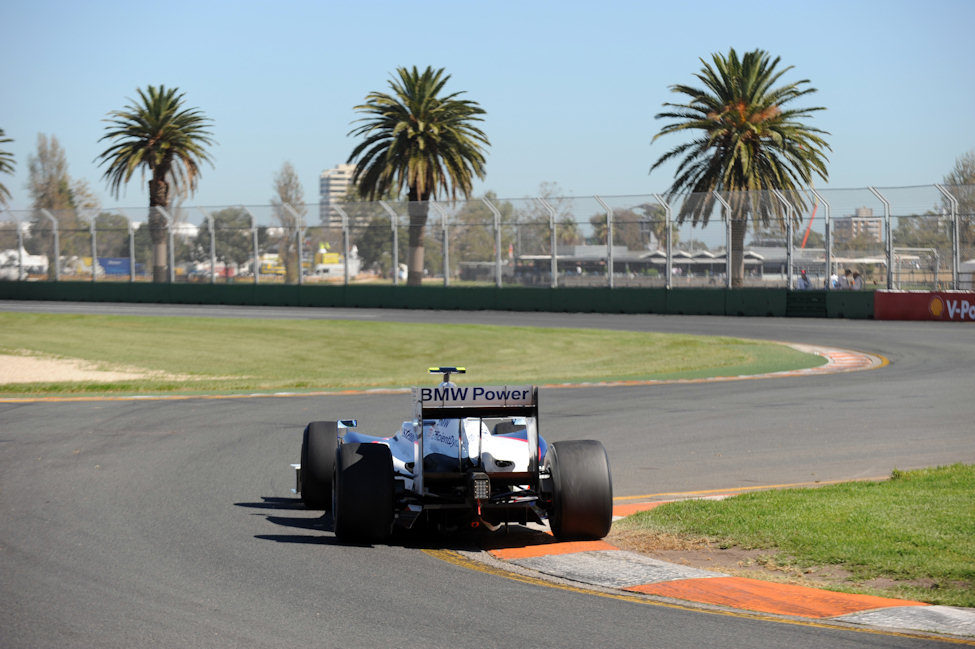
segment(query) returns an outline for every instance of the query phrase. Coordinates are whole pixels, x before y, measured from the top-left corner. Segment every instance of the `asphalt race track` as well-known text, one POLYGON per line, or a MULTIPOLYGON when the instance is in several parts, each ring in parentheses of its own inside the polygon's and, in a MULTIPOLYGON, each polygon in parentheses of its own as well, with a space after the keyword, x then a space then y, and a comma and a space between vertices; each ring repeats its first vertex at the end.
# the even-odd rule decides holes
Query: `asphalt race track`
MULTIPOLYGON (((336 545, 327 520, 303 509, 290 494, 302 427, 310 420, 358 417, 362 431, 390 432, 410 413, 408 395, 314 396, 310 397, 0 403, 0 647, 560 647, 941 647, 938 641, 643 604, 525 583, 447 563, 423 548, 446 549, 467 540, 417 539, 375 547, 336 545)), ((892 470, 975 460, 975 400, 972 395, 975 333, 967 324, 828 320, 344 310, 0 302, 0 310, 292 318, 356 318, 587 327, 729 335, 844 347, 886 356, 891 364, 878 370, 823 376, 609 388, 544 389, 541 394, 542 430, 547 439, 599 438, 612 459, 615 496, 884 476, 892 470)), ((428 359, 431 364, 464 359, 428 359)))

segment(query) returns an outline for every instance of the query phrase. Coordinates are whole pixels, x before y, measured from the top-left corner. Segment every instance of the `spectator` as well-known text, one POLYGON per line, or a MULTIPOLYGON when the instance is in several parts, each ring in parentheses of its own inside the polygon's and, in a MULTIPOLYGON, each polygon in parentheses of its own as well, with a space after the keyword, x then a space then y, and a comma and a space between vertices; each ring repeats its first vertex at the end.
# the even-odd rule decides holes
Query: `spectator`
POLYGON ((842 290, 851 289, 851 275, 852 271, 849 269, 845 269, 844 275, 839 278, 838 288, 842 290))
POLYGON ((851 286, 852 290, 863 290, 863 280, 859 272, 853 272, 851 286))
POLYGON ((806 270, 802 270, 798 282, 798 290, 809 290, 811 287, 811 283, 806 274, 806 270))

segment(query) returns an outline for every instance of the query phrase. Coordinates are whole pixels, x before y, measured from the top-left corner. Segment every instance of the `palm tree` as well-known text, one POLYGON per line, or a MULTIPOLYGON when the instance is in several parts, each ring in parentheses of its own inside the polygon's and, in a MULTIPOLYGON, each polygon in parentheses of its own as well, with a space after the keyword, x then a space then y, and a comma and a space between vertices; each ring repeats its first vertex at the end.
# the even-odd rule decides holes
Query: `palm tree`
MULTIPOLYGON (((13 174, 15 166, 13 154, 7 151, 0 149, 0 173, 13 174)), ((6 205, 11 197, 10 193, 3 183, 0 183, 0 206, 6 205)), ((6 137, 3 129, 0 129, 0 146, 14 141, 6 137)))
POLYGON ((149 224, 153 246, 153 277, 156 282, 166 281, 166 237, 165 220, 157 209, 169 206, 171 189, 195 191, 201 163, 211 161, 205 148, 213 143, 208 130, 212 123, 199 109, 183 107, 183 94, 176 88, 157 87, 149 85, 145 91, 138 89, 139 101, 132 101, 124 110, 109 112, 105 134, 100 140, 110 140, 113 144, 98 157, 99 165, 109 165, 103 177, 108 181, 110 189, 117 199, 122 186, 128 182, 136 168, 141 169, 144 178, 147 169, 150 175, 149 186, 150 211, 149 224))
POLYGON ((663 103, 668 109, 655 117, 675 120, 662 128, 653 141, 665 135, 686 131, 693 134, 694 140, 675 147, 660 157, 651 168, 651 172, 669 160, 682 156, 667 197, 692 194, 681 206, 677 219, 682 223, 689 217, 694 225, 707 223, 715 205, 714 191, 720 192, 732 207, 731 220, 732 286, 741 287, 743 275, 743 250, 748 218, 759 219, 767 226, 772 216, 784 223, 785 207, 769 193, 774 189, 782 191, 796 208, 794 214, 800 214, 806 203, 799 189, 809 186, 814 173, 824 180, 828 178, 825 151, 831 148, 821 136, 829 133, 803 124, 800 120, 824 107, 792 108, 786 105, 817 90, 803 80, 778 87, 772 87, 792 66, 776 71, 780 60, 761 50, 747 52, 741 60, 733 48, 728 55, 712 54, 713 65, 702 59, 703 68, 696 76, 704 85, 703 89, 682 85, 672 85, 671 91, 685 95, 689 100, 684 104, 663 103))
POLYGON ((389 83, 392 94, 373 92, 366 96, 365 103, 354 108, 366 115, 349 134, 364 137, 349 156, 348 163, 357 161, 352 180, 361 196, 368 200, 376 200, 391 192, 401 192, 405 186, 408 190, 409 236, 408 285, 420 285, 423 274, 423 234, 428 214, 428 201, 442 193, 455 200, 459 194, 466 198, 471 194, 473 176, 484 178, 485 156, 482 147, 491 145, 485 134, 475 125, 486 112, 475 102, 458 98, 462 92, 439 96, 449 77, 442 69, 427 68, 421 74, 415 66, 411 70, 401 66, 389 83))

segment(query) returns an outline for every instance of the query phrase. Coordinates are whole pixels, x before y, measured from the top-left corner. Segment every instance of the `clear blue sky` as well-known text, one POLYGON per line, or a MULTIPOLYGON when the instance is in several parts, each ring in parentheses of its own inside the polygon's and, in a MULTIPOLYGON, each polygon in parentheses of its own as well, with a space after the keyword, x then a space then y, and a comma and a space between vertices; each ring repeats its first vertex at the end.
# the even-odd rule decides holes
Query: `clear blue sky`
POLYGON ((452 77, 447 89, 465 92, 488 112, 483 127, 491 140, 485 180, 475 185, 478 195, 490 189, 505 199, 534 195, 542 182, 557 183, 566 195, 634 195, 667 190, 674 167, 648 172, 653 160, 680 141, 672 137, 650 142, 663 123, 653 118, 664 102, 680 98, 667 90, 674 83, 694 83, 701 57, 733 47, 740 52, 762 47, 795 68, 782 81, 808 78, 819 91, 803 103, 826 106, 810 123, 831 132, 830 188, 915 185, 939 182, 961 155, 975 148, 975 58, 971 51, 975 4, 972 0, 771 2, 523 1, 206 1, 4 0, 0 5, 0 125, 15 142, 5 147, 16 155, 16 176, 2 179, 13 194, 11 208, 28 208, 27 167, 39 133, 56 136, 66 151, 71 177, 86 179, 105 207, 146 205, 148 198, 139 175, 118 200, 110 195, 95 162, 107 112, 123 108, 138 87, 161 84, 180 87, 189 103, 214 119, 214 168, 206 167, 190 205, 267 204, 272 196, 272 178, 286 160, 293 163, 303 183, 306 201, 317 202, 319 172, 346 160, 355 142, 347 135, 358 105, 369 91, 383 90, 396 66, 445 67, 452 77))

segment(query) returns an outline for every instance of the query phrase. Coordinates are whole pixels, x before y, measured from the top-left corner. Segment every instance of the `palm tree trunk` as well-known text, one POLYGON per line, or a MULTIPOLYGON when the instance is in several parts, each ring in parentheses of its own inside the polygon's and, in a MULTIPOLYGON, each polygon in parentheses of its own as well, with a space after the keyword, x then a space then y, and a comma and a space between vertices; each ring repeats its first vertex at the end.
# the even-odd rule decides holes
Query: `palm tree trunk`
POLYGON ((743 218, 739 218, 731 220, 731 284, 732 288, 739 288, 743 287, 744 281, 744 260, 743 256, 744 242, 747 231, 747 219, 743 218))
POLYGON ((164 174, 160 174, 158 167, 154 172, 149 184, 150 206, 150 212, 148 220, 152 246, 153 283, 165 283, 167 279, 167 231, 166 220, 156 208, 160 207, 165 208, 168 202, 168 195, 169 187, 164 174))
POLYGON ((408 272, 407 286, 421 286, 424 268, 424 232, 428 217, 428 194, 420 197, 414 188, 410 188, 409 195, 408 211, 410 220, 409 231, 408 272))

